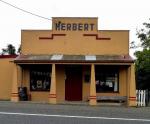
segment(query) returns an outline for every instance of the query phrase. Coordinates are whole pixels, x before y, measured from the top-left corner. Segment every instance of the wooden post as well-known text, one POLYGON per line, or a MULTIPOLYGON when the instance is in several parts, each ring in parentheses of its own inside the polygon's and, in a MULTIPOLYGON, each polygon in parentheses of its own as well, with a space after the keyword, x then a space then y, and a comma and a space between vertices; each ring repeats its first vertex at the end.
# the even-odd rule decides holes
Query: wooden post
POLYGON ((51 79, 50 94, 49 95, 49 103, 54 104, 56 104, 57 100, 56 102, 56 69, 55 64, 52 64, 52 68, 51 79))
POLYGON ((129 88, 128 93, 128 106, 136 106, 136 90, 135 77, 135 73, 134 64, 130 64, 132 65, 128 68, 128 90, 129 88))
POLYGON ((21 67, 18 65, 14 64, 13 74, 12 85, 11 99, 12 102, 18 102, 19 100, 18 87, 18 78, 19 80, 18 75, 22 75, 20 74, 21 70, 21 67))
POLYGON ((95 66, 93 63, 91 66, 91 76, 90 89, 90 98, 89 96, 90 101, 89 104, 92 105, 97 105, 96 94, 96 89, 95 76, 95 66))

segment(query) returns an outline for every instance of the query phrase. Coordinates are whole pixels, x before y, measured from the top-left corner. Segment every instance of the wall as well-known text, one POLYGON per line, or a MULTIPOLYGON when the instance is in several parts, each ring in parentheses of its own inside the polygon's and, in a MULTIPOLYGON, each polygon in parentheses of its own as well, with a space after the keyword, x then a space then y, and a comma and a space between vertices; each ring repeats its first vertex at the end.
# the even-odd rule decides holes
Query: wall
POLYGON ((117 93, 97 93, 97 96, 127 96, 127 78, 126 80, 127 74, 126 73, 127 67, 125 66, 120 66, 119 73, 119 92, 117 93))
POLYGON ((39 102, 48 103, 48 98, 49 94, 48 90, 47 92, 43 91, 40 92, 40 91, 35 92, 37 91, 32 91, 31 94, 31 101, 39 102))
MULTIPOLYGON (((124 55, 129 54, 129 31, 127 30, 98 30, 98 18, 72 18, 65 17, 63 18, 59 17, 55 17, 57 18, 53 18, 52 26, 52 30, 22 30, 21 33, 21 44, 22 54, 60 54, 81 55, 124 55), (59 23, 57 22, 73 24, 74 23, 83 23, 81 24, 88 23, 92 23, 95 25, 93 30, 91 31, 85 31, 83 30, 77 31, 70 30, 72 31, 62 30, 55 30, 55 23, 59 23), (39 39, 43 37, 48 38, 46 39, 39 39), (99 38, 105 38, 107 39, 103 39, 99 40, 99 38), (85 36, 85 34, 87 35, 89 36, 85 36)), ((65 99, 65 77, 64 66, 58 65, 56 67, 57 89, 57 102, 63 102, 65 99)), ((118 95, 125 96, 127 95, 126 84, 127 80, 126 79, 127 75, 126 74, 126 70, 125 66, 120 66, 119 79, 119 93, 97 93, 97 95, 118 95)), ((88 83, 84 82, 84 74, 87 73, 87 66, 83 66, 83 86, 82 95, 83 101, 87 100, 89 96, 90 87, 90 83, 88 83)), ((48 99, 48 93, 42 92, 31 92, 32 100, 35 101, 41 101, 39 100, 47 101, 48 99)), ((24 83, 28 88, 29 90, 29 74, 28 70, 25 70, 25 76, 24 83)))
POLYGON ((88 101, 90 93, 90 79, 89 82, 85 82, 84 76, 87 75, 91 76, 89 75, 91 74, 90 69, 91 71, 90 67, 91 66, 83 66, 83 73, 82 78, 83 76, 82 81, 83 84, 82 87, 83 85, 82 90, 82 100, 84 101, 88 101))
POLYGON ((57 98, 57 102, 60 103, 65 101, 65 72, 64 65, 56 65, 56 90, 57 98))
MULTIPOLYGON (((27 88, 28 94, 31 94, 31 99, 32 101, 41 102, 48 102, 48 97, 50 92, 46 91, 47 92, 43 91, 42 92, 38 91, 37 92, 35 91, 30 91, 30 74, 29 67, 27 66, 23 66, 23 82, 22 86, 28 87, 27 88)), ((65 100, 65 75, 64 66, 62 65, 56 65, 56 83, 57 81, 56 88, 57 96, 57 100, 58 104, 60 102, 64 102, 65 100)), ((20 85, 21 87, 21 84, 20 85)))
MULTIPOLYGON (((22 85, 23 87, 27 87, 27 91, 28 95, 32 96, 31 97, 31 101, 39 102, 43 102, 47 103, 48 101, 49 91, 30 91, 30 68, 29 70, 30 66, 23 66, 23 81, 22 85)), ((21 87, 21 84, 20 85, 21 87)))
POLYGON ((37 31, 29 30, 23 30, 22 33, 22 53, 25 54, 56 54, 54 53, 61 54, 70 54, 77 55, 92 54, 96 55, 113 54, 119 55, 117 54, 126 54, 130 53, 127 51, 129 50, 128 46, 128 42, 129 32, 127 31, 98 31, 98 35, 102 37, 102 36, 106 36, 111 38, 111 40, 96 40, 96 38, 95 37, 83 36, 82 32, 68 32, 66 36, 57 36, 52 40, 39 40, 39 37, 45 36, 49 37, 51 36, 53 32, 51 31, 41 31, 35 30, 37 31))
MULTIPOLYGON (((125 66, 120 66, 119 71, 119 93, 97 93, 97 96, 127 96, 127 77, 126 79, 127 75, 127 67, 125 66)), ((83 101, 87 101, 89 96, 90 90, 90 83, 84 82, 84 78, 83 80, 83 101)), ((84 67, 83 72, 83 77, 86 73, 87 75, 87 71, 89 74, 90 72, 89 73, 90 69, 86 67, 84 67)))
MULTIPOLYGON (((56 89, 57 99, 57 103, 63 103, 65 100, 65 65, 56 65, 56 89)), ((30 91, 30 87, 29 82, 30 82, 29 71, 29 67, 23 67, 23 82, 22 86, 23 86, 27 87, 28 91, 28 94, 31 94, 31 99, 32 101, 41 102, 48 102, 48 100, 49 92, 42 92, 30 91)), ((119 69, 119 93, 97 93, 97 96, 127 96, 127 78, 126 80, 127 74, 127 67, 125 66, 120 66, 119 69)), ((82 67, 83 71, 82 76, 82 84, 83 82, 82 89, 82 101, 88 101, 89 97, 90 89, 90 82, 85 82, 84 77, 87 74, 91 75, 90 74, 90 65, 83 65, 82 67)), ((21 84, 18 85, 21 86, 21 84)))
POLYGON ((123 96, 127 96, 127 66, 121 66, 120 69, 119 79, 120 85, 119 84, 120 95, 123 96))
POLYGON ((13 65, 13 63, 9 62, 13 60, 13 58, 0 58, 0 100, 10 100, 11 95, 12 81, 13 65))
MULTIPOLYGON (((45 30, 22 30, 21 34, 21 38, 22 46, 21 46, 23 55, 24 54, 64 54, 81 55, 90 54, 99 55, 114 54, 118 55, 125 54, 129 54, 129 31, 127 30, 121 30, 123 31, 117 30, 110 31, 108 30, 97 30, 96 26, 93 31, 65 31, 45 30), (110 38, 110 40, 98 40, 97 41, 96 36, 84 36, 84 34, 96 34, 98 38, 110 38), (53 34, 65 34, 65 36, 53 36, 53 34), (51 37, 51 39, 38 39, 41 37, 51 37)), ((94 23, 97 27, 97 18, 54 18, 57 20, 66 23, 86 23, 94 23)))

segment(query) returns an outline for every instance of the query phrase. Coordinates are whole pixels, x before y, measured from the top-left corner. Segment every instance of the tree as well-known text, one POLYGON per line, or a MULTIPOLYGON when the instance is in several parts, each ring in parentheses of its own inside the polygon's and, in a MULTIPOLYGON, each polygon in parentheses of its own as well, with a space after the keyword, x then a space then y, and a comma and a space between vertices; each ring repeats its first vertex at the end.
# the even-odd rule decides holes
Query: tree
POLYGON ((16 51, 15 47, 11 44, 9 44, 8 43, 7 48, 3 48, 2 50, 2 54, 15 55, 16 55, 16 51))
MULTIPOLYGON (((143 49, 144 50, 135 52, 135 57, 136 55, 137 59, 135 63, 136 69, 136 78, 137 88, 140 89, 147 89, 149 88, 150 90, 150 23, 143 23, 144 28, 138 31, 137 30, 137 35, 140 40, 141 44, 141 47, 143 47, 143 49)), ((150 22, 150 19, 149 20, 150 22)))
POLYGON ((136 64, 136 76, 137 88, 140 89, 147 89, 149 88, 150 90, 150 50, 146 49, 142 50, 144 51, 139 51, 135 53, 136 57, 137 57, 136 64))
POLYGON ((18 54, 21 54, 21 45, 20 45, 17 51, 18 54))
MULTIPOLYGON (((145 49, 150 49, 150 23, 143 23, 143 25, 145 28, 138 31, 137 32, 138 38, 140 39, 142 47, 145 49)), ((149 20, 150 22, 150 19, 149 20)))

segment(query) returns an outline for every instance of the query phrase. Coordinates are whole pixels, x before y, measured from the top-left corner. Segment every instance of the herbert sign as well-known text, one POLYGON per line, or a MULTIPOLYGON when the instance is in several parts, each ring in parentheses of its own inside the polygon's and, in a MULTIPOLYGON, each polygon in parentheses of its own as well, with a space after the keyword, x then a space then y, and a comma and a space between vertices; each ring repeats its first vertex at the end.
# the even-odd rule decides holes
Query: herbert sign
POLYGON ((59 31, 93 31, 94 29, 95 24, 93 23, 63 23, 60 21, 56 23, 54 23, 54 30, 59 31))

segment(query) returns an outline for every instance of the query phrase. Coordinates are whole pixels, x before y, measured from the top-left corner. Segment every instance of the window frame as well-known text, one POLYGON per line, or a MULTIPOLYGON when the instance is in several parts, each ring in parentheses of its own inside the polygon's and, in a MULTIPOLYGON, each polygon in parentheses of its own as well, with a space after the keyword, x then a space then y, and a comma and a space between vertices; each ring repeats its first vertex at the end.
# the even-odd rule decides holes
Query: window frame
POLYGON ((50 76, 51 72, 46 69, 44 71, 43 67, 42 69, 37 67, 35 68, 30 68, 30 91, 33 92, 49 92, 50 91, 51 83, 51 77, 50 76), (33 90, 33 85, 35 85, 37 86, 37 82, 39 82, 39 87, 40 85, 40 80, 41 82, 42 88, 37 88, 37 87, 34 89, 33 90), (40 72, 41 73, 47 73, 47 77, 46 74, 45 74, 45 78, 44 75, 41 74, 41 78, 40 75, 36 74, 38 75, 33 75, 32 73, 34 72, 39 73, 40 72), (49 83, 49 85, 48 83, 46 87, 49 87, 45 89, 44 88, 44 80, 46 84, 48 81, 49 83), (32 84, 31 80, 32 81, 33 80, 34 82, 33 83, 35 84, 32 84), (36 78, 34 79, 32 78, 36 78))
MULTIPOLYGON (((107 68, 103 67, 101 68, 103 69, 98 70, 98 69, 95 71, 95 82, 97 79, 96 80, 98 73, 97 75, 97 70, 99 71, 99 74, 101 74, 105 75, 104 79, 105 77, 105 83, 106 85, 106 80, 108 76, 106 76, 110 74, 110 73, 114 73, 115 76, 117 73, 117 77, 114 76, 114 78, 117 78, 117 91, 106 91, 100 90, 102 91, 98 90, 97 89, 98 89, 96 84, 96 94, 97 93, 119 93, 120 92, 119 89, 120 91, 119 87, 119 83, 120 85, 119 80, 119 68, 115 66, 114 67, 110 67, 110 68, 106 67, 107 68), (112 71, 110 72, 111 68, 112 69, 112 71)), ((99 80, 100 82, 100 77, 99 80)), ((100 85, 99 87, 101 87, 100 85)))

